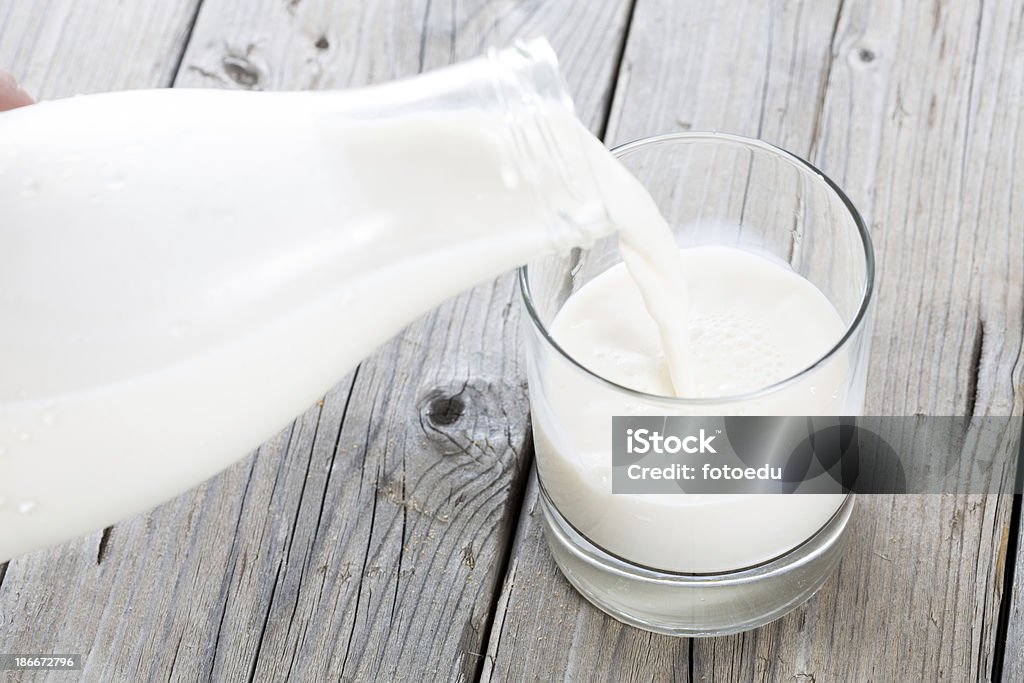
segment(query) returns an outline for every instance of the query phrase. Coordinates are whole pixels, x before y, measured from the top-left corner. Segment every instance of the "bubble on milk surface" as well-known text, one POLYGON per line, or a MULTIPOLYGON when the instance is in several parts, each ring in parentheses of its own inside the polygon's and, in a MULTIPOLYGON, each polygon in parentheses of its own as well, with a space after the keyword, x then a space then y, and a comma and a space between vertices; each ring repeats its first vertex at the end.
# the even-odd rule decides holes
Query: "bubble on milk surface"
POLYGON ((756 390, 785 379, 784 355, 771 340, 768 332, 763 325, 741 312, 731 311, 713 311, 691 319, 691 352, 694 362, 710 371, 719 370, 707 373, 724 378, 726 386, 720 387, 730 393, 756 390), (737 368, 742 373, 737 376, 737 368))

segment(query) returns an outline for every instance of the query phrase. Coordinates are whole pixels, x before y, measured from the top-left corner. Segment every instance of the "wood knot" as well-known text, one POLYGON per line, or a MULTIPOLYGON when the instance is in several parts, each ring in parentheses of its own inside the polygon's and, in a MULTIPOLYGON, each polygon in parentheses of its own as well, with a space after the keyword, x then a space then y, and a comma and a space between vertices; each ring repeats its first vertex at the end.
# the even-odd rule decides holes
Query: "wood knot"
POLYGON ((865 63, 869 63, 875 60, 876 56, 872 50, 865 48, 861 48, 858 52, 858 57, 860 61, 865 63))
POLYGON ((246 58, 237 56, 230 55, 224 57, 222 61, 222 65, 225 72, 232 81, 241 86, 248 89, 258 89, 262 80, 262 75, 259 68, 246 58))
POLYGON ((446 395, 442 394, 431 399, 427 405, 425 413, 428 421, 433 425, 444 427, 452 425, 459 420, 465 409, 465 405, 460 395, 446 395))
POLYGON ((319 50, 325 50, 329 49, 330 45, 328 40, 326 36, 320 36, 313 45, 319 50))
POLYGON ((528 403, 524 383, 497 377, 473 377, 466 380, 436 385, 423 393, 417 403, 420 426, 438 454, 444 456, 467 456, 482 463, 496 459, 513 461, 523 446, 528 426, 528 403))

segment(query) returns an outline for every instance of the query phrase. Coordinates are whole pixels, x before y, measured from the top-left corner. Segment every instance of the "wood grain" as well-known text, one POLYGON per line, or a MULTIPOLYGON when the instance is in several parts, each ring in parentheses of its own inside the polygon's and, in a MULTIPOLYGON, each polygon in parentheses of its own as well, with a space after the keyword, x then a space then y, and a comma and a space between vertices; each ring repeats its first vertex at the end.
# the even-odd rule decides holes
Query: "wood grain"
MULTIPOLYGON (((863 497, 849 551, 836 575, 812 602, 774 624, 740 636, 703 641, 663 638, 621 625, 584 602, 557 573, 542 539, 533 483, 516 520, 530 453, 514 285, 508 276, 464 294, 408 328, 256 454, 182 497, 104 532, 16 560, 0 572, 0 651, 86 652, 83 680, 449 679, 526 680, 988 680, 996 663, 998 618, 1007 561, 1011 499, 1007 496, 863 497)), ((845 188, 872 225, 881 269, 868 409, 886 413, 1020 414, 1024 403, 1024 178, 1014 163, 1023 157, 1024 48, 1021 3, 1003 0, 952 3, 774 2, 683 3, 649 0, 581 3, 508 1, 359 3, 354 0, 205 0, 185 49, 199 0, 107 5, 0 0, 0 60, 37 96, 166 85, 266 89, 336 88, 396 78, 464 58, 517 36, 549 35, 559 53, 582 115, 592 129, 603 130, 613 84, 616 90, 606 138, 613 143, 669 130, 716 129, 758 136, 809 157, 845 188), (614 72, 627 23, 630 28, 622 68, 614 72)), ((1024 680, 1024 571, 1018 569, 1003 664, 1004 680, 1024 680)))
MULTIPOLYGON (((1024 296, 1024 233, 1021 222, 1022 175, 1014 173, 1014 158, 1021 158, 1021 60, 1024 50, 1019 3, 959 3, 716 3, 716 8, 639 0, 630 30, 609 127, 612 142, 678 129, 714 129, 758 136, 809 157, 845 188, 872 225, 880 262, 877 320, 867 409, 875 414, 1020 414, 1024 296)), ((810 603, 770 626, 733 637, 693 641, 690 670, 681 673, 679 641, 654 636, 637 652, 637 632, 615 625, 569 591, 543 546, 535 493, 531 490, 518 533, 489 648, 484 679, 539 679, 558 660, 558 676, 569 681, 579 672, 610 680, 988 680, 992 673, 1011 503, 1010 495, 861 497, 853 528, 854 539, 838 572, 810 603)))
MULTIPOLYGON (((1024 179, 1014 172, 1014 159, 1019 157, 1024 43, 1019 2, 926 4, 916 3, 846 4, 836 26, 832 62, 815 160, 847 189, 872 225, 880 265, 877 319, 868 408, 884 414, 1021 415, 1024 324, 1024 239, 1020 192, 1024 179)), ((817 672, 819 678, 909 680, 989 680, 994 670, 1011 495, 878 497, 862 507, 860 552, 849 552, 836 580, 823 592, 815 609, 836 618, 822 620, 800 638, 787 638, 783 622, 776 636, 733 645, 736 652, 770 652, 793 665, 779 673, 817 672)), ((1006 471, 1003 489, 1009 492, 1013 471, 1006 471)))
POLYGON ((37 99, 59 97, 109 90, 167 86, 171 83, 185 46, 200 0, 169 0, 156 3, 78 3, 71 0, 41 0, 30 2, 5 1, 0 4, 0 67, 14 73, 25 89, 37 99))
MULTIPOLYGON (((76 651, 86 654, 85 680, 219 680, 230 679, 459 680, 476 679, 526 474, 527 412, 518 341, 518 294, 510 275, 458 297, 412 325, 256 454, 190 493, 148 514, 119 524, 110 532, 12 562, 0 590, 0 615, 7 615, 0 650, 76 651)), ((201 9, 174 85, 261 89, 340 88, 396 78, 472 56, 518 37, 547 35, 557 49, 582 117, 595 128, 602 126, 629 7, 624 0, 573 6, 561 2, 382 3, 207 0, 201 9)))
MULTIPOLYGON (((1013 580, 1009 583, 1011 594, 1003 598, 1008 601, 1006 608, 1007 631, 1003 645, 1003 657, 1000 663, 1003 669, 1003 680, 1010 681, 1024 680, 1024 526, 1020 526, 1020 511, 1018 508, 1018 525, 1016 537, 1016 552, 1013 551, 1013 543, 1009 533, 1004 539, 1003 549, 1007 552, 1007 572, 1015 561, 1015 571, 1007 578, 1013 580)), ((1016 505, 1021 506, 1021 497, 1017 496, 1016 505)))

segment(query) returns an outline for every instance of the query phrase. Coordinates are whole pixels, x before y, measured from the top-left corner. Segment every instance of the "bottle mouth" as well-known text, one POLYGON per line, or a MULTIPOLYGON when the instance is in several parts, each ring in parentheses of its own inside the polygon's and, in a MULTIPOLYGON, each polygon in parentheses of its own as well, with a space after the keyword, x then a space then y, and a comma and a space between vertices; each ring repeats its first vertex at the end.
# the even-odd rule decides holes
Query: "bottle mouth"
POLYGON ((510 145, 511 158, 521 177, 532 190, 534 204, 550 222, 551 247, 561 250, 591 242, 598 236, 610 232, 612 223, 600 194, 595 174, 587 153, 588 143, 599 144, 594 140, 586 140, 589 133, 578 120, 568 86, 559 68, 557 56, 547 40, 540 38, 514 43, 511 47, 488 50, 487 58, 493 66, 495 97, 503 114, 504 130, 510 145))
POLYGON ((528 264, 521 267, 518 272, 520 291, 531 322, 546 343, 580 372, 609 388, 647 402, 661 403, 667 406, 714 406, 758 399, 772 394, 801 380, 825 364, 849 344, 854 335, 863 327, 873 301, 875 270, 874 247, 865 222, 847 195, 827 176, 809 162, 779 147, 757 139, 725 133, 709 132, 687 132, 666 134, 639 139, 610 149, 611 153, 617 157, 646 146, 663 142, 686 141, 726 142, 768 152, 787 161, 799 169, 821 179, 827 187, 840 201, 855 225, 863 251, 865 275, 865 281, 855 315, 846 326, 843 335, 827 352, 795 373, 783 379, 752 391, 740 394, 698 398, 676 397, 648 393, 622 385, 590 370, 564 349, 553 337, 541 317, 531 290, 528 264))
POLYGON ((547 40, 543 38, 515 41, 512 46, 504 48, 490 48, 487 53, 488 59, 497 67, 496 72, 509 88, 505 93, 518 93, 522 98, 522 105, 531 106, 556 104, 574 113, 574 105, 566 82, 560 71, 557 55, 547 40))

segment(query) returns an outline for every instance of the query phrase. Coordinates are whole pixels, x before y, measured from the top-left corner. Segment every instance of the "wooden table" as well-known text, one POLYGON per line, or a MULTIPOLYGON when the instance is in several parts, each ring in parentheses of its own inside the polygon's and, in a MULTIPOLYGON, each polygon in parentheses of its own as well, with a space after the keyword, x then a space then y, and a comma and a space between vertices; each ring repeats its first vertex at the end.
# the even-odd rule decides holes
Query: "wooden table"
MULTIPOLYGON (((87 655, 82 680, 470 680, 905 681, 1024 680, 1024 544, 1020 540, 1020 499, 1009 495, 864 497, 858 506, 852 543, 838 572, 812 601, 770 626, 732 637, 701 640, 672 639, 625 627, 584 602, 558 573, 541 538, 518 329, 521 315, 512 276, 505 276, 452 300, 403 331, 274 439, 215 479, 155 510, 79 540, 0 565, 0 652, 79 652, 87 655)), ((40 99, 115 89, 170 86, 270 89, 343 88, 405 76, 470 57, 519 37, 548 36, 558 52, 582 118, 610 144, 671 130, 714 129, 764 138, 810 159, 847 190, 872 227, 881 267, 868 406, 871 414, 1020 414, 1024 405, 1024 1, 933 2, 838 0, 761 2, 424 0, 164 0, 148 2, 0 1, 0 62, 40 99)))

